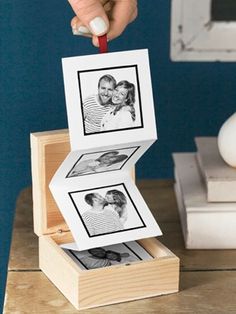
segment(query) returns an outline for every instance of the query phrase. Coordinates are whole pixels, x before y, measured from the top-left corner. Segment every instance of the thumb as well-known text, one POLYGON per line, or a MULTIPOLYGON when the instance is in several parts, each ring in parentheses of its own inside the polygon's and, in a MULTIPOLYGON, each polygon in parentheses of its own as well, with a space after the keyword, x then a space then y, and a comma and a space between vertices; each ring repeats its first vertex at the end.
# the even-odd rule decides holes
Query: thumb
POLYGON ((99 36, 103 35, 108 32, 109 26, 109 21, 107 16, 102 5, 99 0, 68 0, 73 10, 83 25, 87 27, 93 35, 99 36))

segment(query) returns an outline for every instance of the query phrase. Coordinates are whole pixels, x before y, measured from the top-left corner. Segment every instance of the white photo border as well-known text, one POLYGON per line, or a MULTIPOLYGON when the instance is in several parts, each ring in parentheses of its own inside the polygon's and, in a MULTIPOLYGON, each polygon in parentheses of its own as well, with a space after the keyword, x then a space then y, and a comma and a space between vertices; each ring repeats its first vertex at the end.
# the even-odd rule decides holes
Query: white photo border
POLYGON ((135 129, 139 129, 144 127, 143 118, 142 107, 140 89, 139 76, 138 71, 138 67, 137 63, 132 65, 128 65, 111 67, 102 68, 92 69, 77 71, 78 81, 79 94, 80 98, 80 102, 82 117, 83 132, 84 136, 96 135, 104 133, 117 132, 135 129), (118 129, 106 130, 97 132, 89 133, 91 132, 86 132, 83 105, 82 89, 81 84, 80 73, 94 72, 101 71, 106 71, 119 69, 123 69, 125 68, 134 68, 135 70, 137 85, 137 91, 139 102, 140 121, 140 125, 132 127, 118 129))
MULTIPOLYGON (((130 175, 129 171, 122 170, 120 171, 103 173, 93 177, 92 184, 88 179, 91 177, 82 177, 81 179, 73 180, 68 180, 68 184, 64 184, 66 179, 63 173, 63 177, 59 175, 54 181, 50 183, 50 189, 63 216, 72 233, 74 239, 79 250, 86 250, 92 248, 109 245, 152 237, 161 236, 162 234, 161 230, 157 222, 130 175), (89 238, 80 218, 74 206, 68 193, 73 191, 82 190, 90 190, 100 189, 99 193, 103 194, 110 189, 104 186, 119 186, 125 195, 130 207, 130 215, 128 216, 129 224, 124 225, 125 232, 110 234, 89 238), (134 208, 130 198, 135 202, 136 207, 144 222, 146 227, 128 231, 129 227, 141 226, 142 222, 139 217, 134 208), (129 193, 127 194, 122 184, 124 184, 129 193), (134 222, 132 217, 136 218, 134 222)), ((83 197, 87 192, 81 194, 81 198, 79 194, 73 195, 77 206, 83 206, 78 209, 80 209, 82 215, 88 207, 83 197)), ((103 229, 105 232, 110 230, 103 229)))
MULTIPOLYGON (((106 147, 117 145, 121 143, 125 144, 137 142, 137 138, 141 141, 151 140, 155 141, 157 137, 156 123, 154 105, 149 58, 147 49, 132 50, 115 52, 111 52, 104 54, 83 56, 79 56, 62 58, 64 84, 66 105, 71 148, 71 151, 92 149, 101 147, 101 141, 106 147), (138 80, 140 92, 136 97, 137 115, 137 124, 128 129, 114 130, 118 133, 110 132, 98 132, 92 133, 93 136, 84 136, 84 126, 81 108, 81 103, 78 78, 78 71, 81 71, 82 97, 89 96, 90 82, 86 82, 86 77, 90 77, 90 73, 83 75, 82 71, 87 71, 93 69, 116 68, 121 70, 110 70, 111 73, 116 72, 120 78, 123 72, 127 72, 127 77, 132 76, 137 90, 137 83, 134 68, 129 67, 133 65, 137 65, 138 71, 138 80), (142 105, 139 113, 139 95, 142 105), (135 127, 141 125, 141 114, 142 112, 142 121, 143 127, 135 127), (128 66, 126 71, 123 67, 128 66)), ((97 72, 91 73, 91 76, 97 77, 97 72)), ((91 90, 92 93, 96 92, 94 87, 94 91, 91 90)), ((98 74, 103 73, 99 71, 98 74)))
POLYGON ((91 188, 83 190, 78 190, 70 192, 68 192, 69 197, 78 215, 86 233, 88 237, 88 238, 92 238, 99 237, 107 235, 116 233, 120 233, 129 231, 134 230, 145 228, 147 227, 135 204, 128 191, 124 183, 120 183, 111 185, 97 187, 95 188, 91 188), (120 187, 118 186, 122 186, 127 194, 129 198, 129 199, 133 206, 139 218, 142 223, 142 225, 137 227, 133 227, 131 228, 114 231, 106 233, 102 233, 95 235, 90 235, 87 227, 83 220, 83 219, 75 202, 73 198, 72 194, 85 192, 89 191, 93 191, 97 190, 104 189, 112 187, 120 187))

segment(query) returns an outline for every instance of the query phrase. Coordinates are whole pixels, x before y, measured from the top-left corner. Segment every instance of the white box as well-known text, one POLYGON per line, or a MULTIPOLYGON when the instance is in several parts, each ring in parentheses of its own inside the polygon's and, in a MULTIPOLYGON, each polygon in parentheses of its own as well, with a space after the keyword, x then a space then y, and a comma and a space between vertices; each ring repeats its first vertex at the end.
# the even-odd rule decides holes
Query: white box
POLYGON ((207 203, 207 192, 200 173, 196 159, 196 154, 192 153, 175 153, 173 155, 175 166, 175 178, 176 180, 175 189, 178 206, 186 248, 191 249, 236 249, 236 203, 207 203))
POLYGON ((195 141, 198 151, 197 158, 200 168, 202 174, 207 188, 207 198, 208 202, 236 202, 236 169, 227 165, 221 157, 218 148, 217 141, 217 137, 196 137, 195 141))

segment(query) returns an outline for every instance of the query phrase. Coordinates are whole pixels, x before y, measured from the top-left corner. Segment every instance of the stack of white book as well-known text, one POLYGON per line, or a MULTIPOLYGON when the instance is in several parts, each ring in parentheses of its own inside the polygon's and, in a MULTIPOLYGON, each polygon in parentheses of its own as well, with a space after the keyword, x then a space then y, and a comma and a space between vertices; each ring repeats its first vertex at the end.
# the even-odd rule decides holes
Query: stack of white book
POLYGON ((191 249, 236 249, 236 169, 229 166, 224 162, 219 153, 217 143, 217 138, 213 137, 199 137, 195 139, 197 149, 197 153, 174 153, 173 156, 175 167, 175 191, 185 243, 186 248, 191 249))

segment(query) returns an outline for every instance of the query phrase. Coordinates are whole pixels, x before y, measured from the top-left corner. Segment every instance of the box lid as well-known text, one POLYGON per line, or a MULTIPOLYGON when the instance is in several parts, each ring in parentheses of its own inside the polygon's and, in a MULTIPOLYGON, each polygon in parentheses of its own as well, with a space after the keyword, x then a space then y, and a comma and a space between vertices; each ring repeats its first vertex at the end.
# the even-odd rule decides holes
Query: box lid
POLYGON ((49 234, 57 232, 69 231, 69 228, 56 204, 52 195, 49 189, 49 184, 53 176, 58 168, 70 151, 69 131, 65 129, 63 130, 58 130, 34 133, 31 134, 31 167, 32 175, 33 197, 34 232, 39 236, 45 234, 49 234))
MULTIPOLYGON (((59 233, 69 231, 71 230, 66 223, 53 197, 49 188, 49 184, 52 178, 59 167, 71 150, 68 129, 63 130, 45 131, 43 132, 31 133, 31 164, 33 196, 33 208, 34 232, 39 236, 47 234, 59 233)), ((135 182, 135 170, 133 166, 130 172, 132 178, 135 182)))

